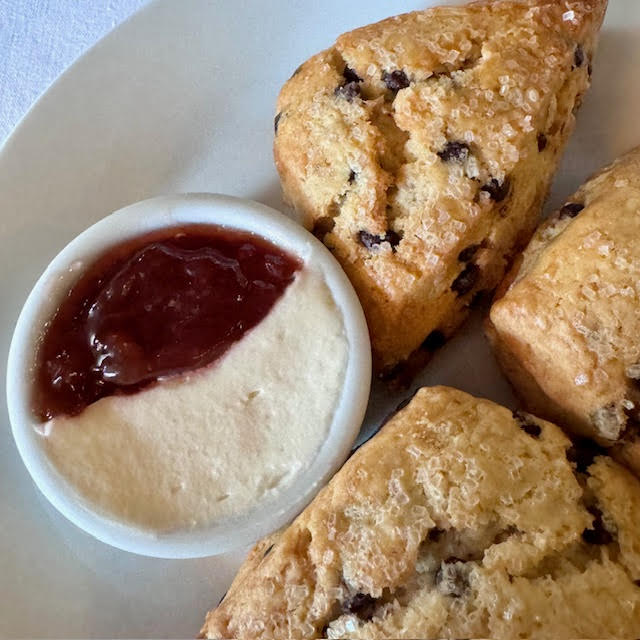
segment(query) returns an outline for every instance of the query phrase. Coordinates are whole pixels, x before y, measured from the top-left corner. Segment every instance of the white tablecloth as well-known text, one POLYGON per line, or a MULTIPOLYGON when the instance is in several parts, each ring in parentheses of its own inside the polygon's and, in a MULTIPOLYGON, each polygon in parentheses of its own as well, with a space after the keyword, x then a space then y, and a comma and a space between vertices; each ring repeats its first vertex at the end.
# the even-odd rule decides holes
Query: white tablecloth
POLYGON ((147 2, 147 0, 0 0, 0 145, 36 99, 66 67, 105 34, 147 2))

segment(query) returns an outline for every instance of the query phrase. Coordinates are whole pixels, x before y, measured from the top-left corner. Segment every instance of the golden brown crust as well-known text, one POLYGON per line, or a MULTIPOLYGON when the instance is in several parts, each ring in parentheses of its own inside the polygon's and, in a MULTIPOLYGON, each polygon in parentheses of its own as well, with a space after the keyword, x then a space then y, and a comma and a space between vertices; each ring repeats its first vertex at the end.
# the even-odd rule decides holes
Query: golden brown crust
POLYGON ((202 633, 211 638, 379 638, 490 637, 494 638, 637 637, 640 632, 640 587, 633 583, 640 578, 640 541, 636 530, 640 507, 640 483, 621 467, 606 458, 587 459, 571 454, 578 468, 566 458, 569 441, 556 426, 446 387, 421 389, 409 405, 384 426, 380 433, 358 450, 302 514, 279 537, 266 557, 263 543, 244 567, 222 604, 209 614, 202 633))
POLYGON ((284 86, 279 98, 274 156, 286 197, 338 258, 358 292, 368 320, 377 370, 385 369, 409 357, 434 329, 448 335, 462 322, 474 293, 496 287, 515 248, 526 243, 535 225, 560 154, 574 126, 574 113, 588 84, 597 34, 607 1, 507 0, 437 8, 401 15, 342 35, 333 47, 309 59, 284 86), (465 249, 467 260, 458 259, 465 249))
POLYGON ((508 277, 510 284, 491 309, 487 332, 502 366, 529 410, 554 420, 579 434, 594 438, 607 447, 615 445, 615 456, 640 472, 640 291, 640 170, 640 151, 639 147, 594 176, 570 198, 568 204, 541 225, 524 253, 521 261, 508 277))

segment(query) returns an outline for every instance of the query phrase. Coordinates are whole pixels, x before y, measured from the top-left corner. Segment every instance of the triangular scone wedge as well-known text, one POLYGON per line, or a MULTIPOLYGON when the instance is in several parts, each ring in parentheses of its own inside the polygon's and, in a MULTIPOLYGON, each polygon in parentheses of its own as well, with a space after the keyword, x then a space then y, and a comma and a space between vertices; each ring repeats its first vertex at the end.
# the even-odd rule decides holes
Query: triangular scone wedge
POLYGON ((640 638, 640 548, 636 529, 640 516, 640 482, 612 460, 575 449, 559 428, 532 416, 510 410, 450 388, 421 389, 409 405, 349 459, 329 484, 287 529, 258 544, 220 605, 208 615, 202 633, 209 638, 511 638, 640 638))
POLYGON ((486 323, 486 330, 500 364, 524 403, 531 411, 552 420, 576 434, 590 438, 607 447, 640 476, 640 151, 638 147, 592 177, 562 207, 540 226, 500 287, 486 323))
POLYGON ((495 288, 516 248, 525 244, 534 229, 560 154, 574 126, 574 115, 589 84, 596 39, 607 5, 606 0, 504 0, 436 8, 399 16, 341 35, 334 46, 305 62, 284 86, 278 99, 274 153, 286 198, 337 257, 358 292, 369 323, 377 371, 388 370, 421 348, 429 351, 441 344, 460 324, 477 293, 495 288))

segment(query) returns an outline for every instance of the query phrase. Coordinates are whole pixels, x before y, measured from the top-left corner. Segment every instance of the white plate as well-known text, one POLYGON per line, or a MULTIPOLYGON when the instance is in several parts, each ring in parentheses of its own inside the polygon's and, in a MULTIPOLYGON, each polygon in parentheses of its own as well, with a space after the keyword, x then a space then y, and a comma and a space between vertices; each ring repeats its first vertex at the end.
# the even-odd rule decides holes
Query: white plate
MULTIPOLYGON (((340 32, 401 12, 436 3, 416 0, 325 0, 320 3, 309 0, 185 0, 163 0, 151 4, 94 47, 51 87, 12 135, 0 153, 0 354, 2 361, 0 388, 4 388, 6 353, 13 325, 25 297, 45 265, 72 237, 98 219, 129 202, 174 191, 210 191, 248 197, 282 209, 278 179, 271 158, 274 106, 278 89, 300 62, 331 43, 340 32)), ((208 608, 220 598, 236 570, 241 554, 200 560, 168 561, 144 558, 118 551, 91 539, 59 516, 38 494, 18 456, 10 434, 3 397, 0 438, 0 637, 194 637, 208 608)), ((611 0, 591 88, 579 117, 579 124, 557 178, 549 205, 558 205, 593 171, 640 141, 640 4, 635 0, 611 0)), ((474 318, 460 335, 434 358, 419 382, 449 384, 511 405, 513 401, 474 318)), ((364 429, 370 433, 399 399, 376 395, 364 429)))

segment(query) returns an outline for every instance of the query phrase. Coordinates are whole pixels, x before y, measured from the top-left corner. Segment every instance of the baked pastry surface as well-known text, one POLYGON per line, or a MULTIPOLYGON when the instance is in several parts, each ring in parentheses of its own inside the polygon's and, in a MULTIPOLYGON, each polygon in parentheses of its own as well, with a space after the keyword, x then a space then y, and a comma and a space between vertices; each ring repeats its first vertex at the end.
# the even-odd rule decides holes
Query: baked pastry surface
POLYGON ((557 426, 447 387, 425 388, 346 462, 343 468, 289 527, 256 545, 219 607, 208 614, 202 633, 209 638, 445 638, 490 637, 572 638, 638 637, 640 633, 640 538, 636 529, 640 516, 640 482, 608 457, 593 457, 593 452, 576 450, 557 426))
POLYGON ((503 0, 442 7, 397 16, 340 36, 334 46, 307 60, 284 86, 278 99, 274 155, 286 198, 340 261, 361 299, 370 328, 376 369, 392 376, 403 361, 422 348, 428 352, 443 342, 462 321, 476 293, 495 288, 515 250, 525 245, 533 231, 562 150, 574 126, 574 115, 589 84, 596 38, 606 7, 606 0, 503 0))
POLYGON ((501 365, 529 410, 553 420, 579 434, 593 438, 605 446, 615 446, 615 453, 640 474, 640 148, 637 148, 597 174, 576 192, 563 207, 540 226, 527 248, 506 279, 491 310, 486 330, 501 365))

